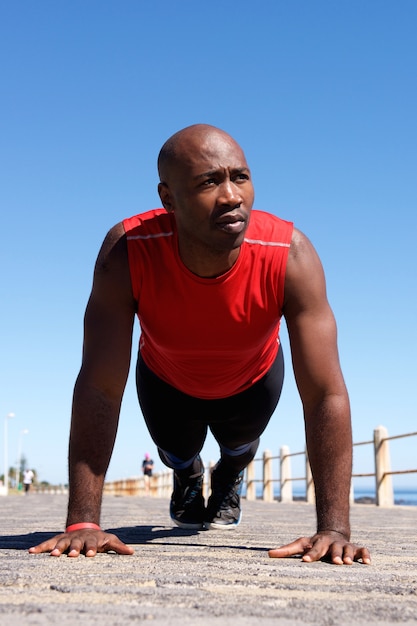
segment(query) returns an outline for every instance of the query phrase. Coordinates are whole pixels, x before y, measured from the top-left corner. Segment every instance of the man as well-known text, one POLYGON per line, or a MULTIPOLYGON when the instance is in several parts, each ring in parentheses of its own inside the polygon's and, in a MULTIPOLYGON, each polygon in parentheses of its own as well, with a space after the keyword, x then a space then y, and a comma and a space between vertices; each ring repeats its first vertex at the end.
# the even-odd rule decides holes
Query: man
POLYGON ((326 556, 335 564, 351 564, 355 559, 370 563, 369 550, 350 543, 349 504, 352 452, 349 400, 339 364, 334 317, 327 301, 322 264, 308 239, 288 222, 252 209, 254 192, 249 168, 242 149, 228 134, 212 126, 197 124, 179 131, 164 144, 158 159, 160 181, 158 190, 164 208, 130 218, 113 227, 105 239, 96 264, 92 291, 86 311, 83 363, 75 386, 69 452, 70 492, 66 532, 30 549, 32 553, 48 551, 55 557, 67 551, 70 557, 111 550, 130 555, 133 549, 99 528, 103 484, 115 440, 121 401, 129 369, 133 321, 137 312, 142 330, 136 375, 138 395, 144 418, 163 462, 174 470, 174 488, 169 509, 172 521, 182 527, 232 529, 240 522, 240 492, 243 470, 254 457, 261 436, 278 402, 283 379, 283 359, 278 335, 281 315, 285 316, 290 338, 293 366, 304 409, 307 445, 316 491, 317 533, 268 552, 273 558, 301 554, 304 561, 314 561, 326 556), (209 428, 220 445, 221 459, 211 474, 211 494, 206 507, 202 494, 203 467, 199 454, 209 428))
POLYGON ((31 469, 27 469, 24 471, 23 478, 23 482, 25 494, 28 494, 30 490, 35 474, 34 473, 31 469))
POLYGON ((142 471, 144 478, 145 488, 145 492, 148 496, 150 492, 150 480, 153 474, 153 469, 154 463, 150 456, 150 454, 146 451, 144 459, 142 463, 142 471))

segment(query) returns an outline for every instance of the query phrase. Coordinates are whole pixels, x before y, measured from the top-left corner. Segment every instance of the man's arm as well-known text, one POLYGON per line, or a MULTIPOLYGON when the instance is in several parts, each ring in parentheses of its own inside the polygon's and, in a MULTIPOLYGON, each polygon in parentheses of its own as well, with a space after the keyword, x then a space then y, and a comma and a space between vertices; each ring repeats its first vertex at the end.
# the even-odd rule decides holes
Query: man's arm
POLYGON ((335 320, 327 299, 324 273, 318 256, 309 240, 295 229, 292 241, 286 274, 284 312, 289 334, 294 372, 304 411, 307 449, 315 486, 317 517, 317 534, 312 538, 303 537, 286 546, 270 551, 270 556, 277 557, 301 553, 304 561, 315 561, 327 555, 336 564, 349 564, 360 558, 366 563, 370 562, 368 550, 350 543, 349 498, 352 467, 352 438, 349 400, 339 362, 336 326, 335 320))
MULTIPOLYGON (((121 403, 130 364, 132 334, 135 310, 131 287, 125 235, 122 224, 118 224, 108 233, 97 258, 92 289, 86 310, 84 324, 84 338, 82 364, 74 389, 69 452, 69 497, 67 526, 83 522, 99 523, 104 480, 115 442, 121 403)), ((130 554, 134 551, 116 537, 100 531, 86 529, 62 534, 31 549, 32 553, 48 551, 56 557, 66 551, 72 556, 78 556, 82 551, 88 556, 93 556, 99 551, 113 550, 125 554, 130 554)))

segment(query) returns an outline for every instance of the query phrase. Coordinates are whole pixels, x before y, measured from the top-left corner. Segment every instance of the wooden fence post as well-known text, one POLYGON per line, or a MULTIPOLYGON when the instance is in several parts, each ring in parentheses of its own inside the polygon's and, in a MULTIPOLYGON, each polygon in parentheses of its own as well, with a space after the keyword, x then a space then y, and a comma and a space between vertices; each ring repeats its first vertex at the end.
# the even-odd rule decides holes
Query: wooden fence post
POLYGON ((150 478, 150 493, 152 496, 161 497, 163 493, 164 481, 164 474, 160 473, 156 474, 153 474, 150 478))
POLYGON ((204 475, 203 490, 204 497, 207 499, 208 498, 211 491, 211 480, 212 472, 216 464, 216 462, 212 460, 210 460, 208 464, 208 466, 207 470, 204 475))
POLYGON ((280 449, 280 502, 292 502, 293 498, 293 494, 291 476, 291 463, 289 453, 289 446, 282 446, 280 449))
POLYGON ((311 504, 315 504, 315 492, 314 483, 312 475, 311 468, 308 457, 307 449, 305 453, 306 473, 306 499, 307 503, 311 504))
POLYGON ((379 426, 374 431, 375 472, 376 480, 376 505, 383 507, 390 507, 394 505, 392 480, 391 475, 387 473, 391 471, 391 467, 389 449, 389 444, 387 440, 388 432, 385 427, 379 426))
POLYGON ((273 493, 273 475, 272 458, 272 454, 270 450, 265 450, 263 456, 263 500, 267 502, 273 502, 274 498, 273 493))
POLYGON ((253 459, 247 467, 246 472, 246 500, 256 500, 256 494, 255 471, 255 463, 253 459))

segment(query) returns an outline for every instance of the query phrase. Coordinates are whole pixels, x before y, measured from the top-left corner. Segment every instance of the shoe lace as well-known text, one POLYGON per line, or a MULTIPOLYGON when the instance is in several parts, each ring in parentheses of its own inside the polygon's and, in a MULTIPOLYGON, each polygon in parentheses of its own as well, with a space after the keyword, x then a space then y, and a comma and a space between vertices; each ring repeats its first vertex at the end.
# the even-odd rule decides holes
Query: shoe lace
POLYGON ((177 477, 180 488, 180 498, 184 506, 190 504, 196 497, 200 493, 202 485, 203 479, 202 473, 189 476, 186 480, 186 484, 183 488, 181 482, 177 477))
POLYGON ((238 476, 227 480, 223 477, 214 475, 213 488, 217 507, 221 510, 225 510, 231 507, 235 507, 239 505, 239 486, 241 485, 243 478, 243 473, 240 473, 238 476))

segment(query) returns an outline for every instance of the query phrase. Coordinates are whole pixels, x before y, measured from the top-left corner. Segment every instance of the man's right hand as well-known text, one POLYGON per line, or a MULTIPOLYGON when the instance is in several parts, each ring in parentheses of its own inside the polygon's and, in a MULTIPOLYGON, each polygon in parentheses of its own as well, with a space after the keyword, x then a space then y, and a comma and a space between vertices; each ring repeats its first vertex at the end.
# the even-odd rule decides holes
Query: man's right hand
POLYGON ((116 535, 104 532, 105 531, 88 529, 74 532, 60 534, 29 549, 29 553, 34 554, 39 554, 45 552, 49 552, 51 556, 61 556, 64 552, 70 557, 77 557, 81 554, 85 554, 86 557, 93 557, 98 553, 108 552, 112 551, 124 555, 130 555, 134 553, 134 549, 122 542, 116 535))

